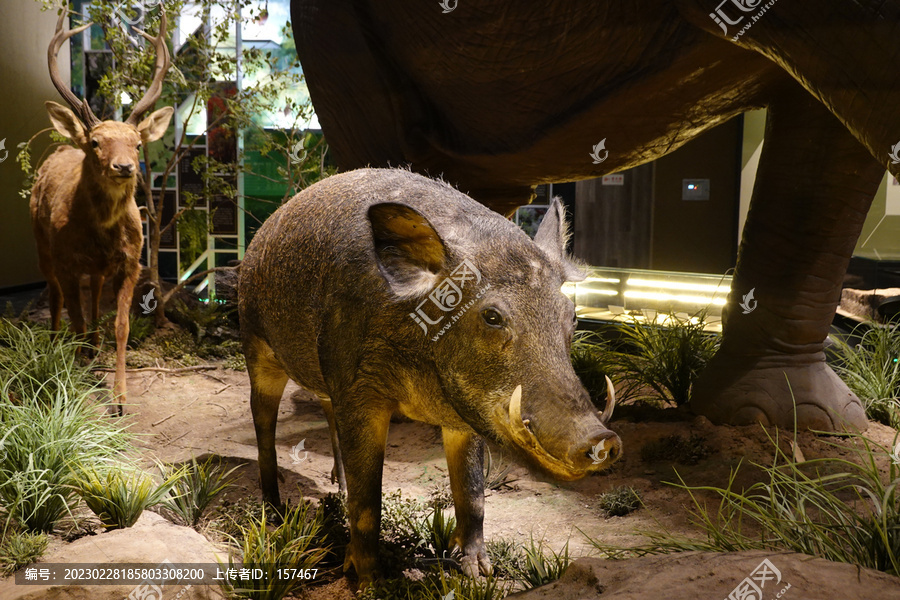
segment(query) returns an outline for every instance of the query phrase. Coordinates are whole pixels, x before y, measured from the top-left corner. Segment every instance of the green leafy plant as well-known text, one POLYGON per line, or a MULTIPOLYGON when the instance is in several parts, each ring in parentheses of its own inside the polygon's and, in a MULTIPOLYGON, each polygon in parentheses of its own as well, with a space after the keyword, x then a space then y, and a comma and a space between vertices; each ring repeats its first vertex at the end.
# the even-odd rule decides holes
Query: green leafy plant
POLYGON ((496 575, 508 579, 513 579, 520 573, 524 565, 524 557, 522 553, 520 544, 504 538, 494 538, 486 541, 485 546, 488 555, 496 575))
POLYGON ((510 473, 512 468, 511 464, 504 465, 502 459, 495 464, 490 449, 486 447, 486 458, 484 466, 484 484, 486 490, 499 491, 505 489, 513 489, 513 484, 519 479, 512 477, 510 473))
POLYGON ((90 465, 80 467, 73 481, 76 492, 100 520, 107 529, 127 528, 133 526, 145 509, 160 503, 177 481, 185 475, 184 468, 171 472, 165 480, 158 484, 150 474, 126 466, 90 465))
POLYGON ((445 515, 443 510, 435 507, 430 515, 425 518, 422 527, 431 549, 435 557, 441 559, 448 559, 455 555, 455 546, 452 539, 456 526, 456 521, 454 517, 445 515))
MULTIPOLYGON (((895 460, 883 461, 890 451, 858 433, 842 434, 850 443, 851 456, 857 460, 831 457, 798 462, 780 446, 777 434, 769 437, 776 450, 772 465, 755 465, 763 470, 764 480, 740 490, 735 484, 738 470, 733 470, 726 487, 687 486, 682 479, 676 486, 689 492, 693 505, 691 516, 706 534, 706 539, 688 538, 665 530, 640 532, 648 541, 644 544, 624 549, 591 540, 593 545, 611 558, 692 550, 733 551, 761 549, 794 551, 879 570, 900 576, 900 464, 895 460), (721 500, 718 510, 713 513, 700 498, 699 493, 713 494, 721 500)), ((832 443, 835 448, 845 450, 844 446, 832 443)))
POLYGON ((8 533, 0 542, 0 575, 9 575, 24 566, 34 562, 41 556, 46 549, 49 541, 48 535, 41 533, 21 532, 17 531, 8 533))
POLYGON ((42 398, 48 401, 62 389, 76 394, 96 389, 97 380, 90 372, 90 365, 81 365, 77 355, 89 350, 89 345, 66 331, 54 332, 42 326, 24 321, 16 323, 0 318, 0 381, 9 392, 17 397, 33 399, 42 398))
POLYGON ((642 504, 639 493, 633 488, 629 486, 619 486, 599 496, 598 501, 599 506, 610 516, 624 516, 640 508, 642 504))
POLYGON ((567 542, 562 550, 557 552, 550 548, 546 548, 543 541, 536 542, 532 537, 529 544, 524 550, 526 556, 518 578, 528 590, 558 580, 562 575, 570 563, 569 547, 567 542))
POLYGON ((837 373, 862 402, 869 418, 895 428, 900 428, 900 323, 894 322, 885 325, 869 322, 857 326, 850 335, 859 339, 859 343, 852 345, 841 336, 833 335, 834 344, 826 350, 835 363, 834 368, 837 373))
POLYGON ((717 350, 720 343, 720 336, 705 332, 705 313, 701 312, 691 318, 683 318, 673 314, 660 317, 649 323, 635 319, 632 323, 617 324, 613 327, 620 334, 623 351, 615 352, 610 359, 617 362, 616 375, 630 384, 621 392, 624 399, 648 387, 655 392, 655 396, 638 396, 638 398, 650 398, 657 397, 681 405, 689 402, 691 386, 717 350))
MULTIPOLYGON (((262 519, 258 523, 250 522, 244 531, 241 547, 242 563, 240 567, 252 569, 262 569, 263 579, 231 581, 222 586, 232 597, 260 600, 279 600, 295 588, 316 578, 317 566, 328 553, 328 549, 317 545, 322 527, 322 516, 320 511, 311 510, 306 503, 288 509, 279 525, 272 527, 263 508, 262 519)), ((229 557, 228 568, 237 568, 233 557, 229 557)))
POLYGON ((0 387, 0 447, 0 502, 6 509, 7 523, 14 522, 29 531, 51 531, 58 520, 72 509, 77 500, 73 485, 75 473, 82 468, 122 458, 132 448, 125 424, 103 417, 106 405, 93 400, 100 388, 73 389, 75 380, 69 372, 52 376, 31 395, 12 394, 9 387, 24 380, 20 372, 0 387))
POLYGON ((618 355, 609 344, 600 337, 596 332, 578 331, 575 335, 571 346, 570 355, 574 371, 589 393, 593 404, 602 410, 607 393, 607 387, 605 377, 615 372, 616 368, 615 359, 618 355))
POLYGON ((164 476, 171 477, 183 469, 183 476, 176 478, 171 488, 161 502, 164 507, 176 516, 183 524, 196 528, 206 510, 218 494, 233 485, 228 477, 242 465, 235 466, 226 471, 222 465, 212 455, 205 461, 199 464, 194 456, 190 462, 179 468, 171 466, 164 469, 164 476))

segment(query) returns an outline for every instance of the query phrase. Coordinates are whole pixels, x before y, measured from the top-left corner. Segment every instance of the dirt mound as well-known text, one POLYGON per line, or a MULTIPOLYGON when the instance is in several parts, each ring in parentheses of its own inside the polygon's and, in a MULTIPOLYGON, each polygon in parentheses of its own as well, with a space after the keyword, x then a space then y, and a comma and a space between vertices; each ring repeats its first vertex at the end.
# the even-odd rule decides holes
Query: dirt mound
POLYGON ((558 582, 508 597, 517 600, 589 600, 595 598, 605 600, 716 600, 720 598, 805 600, 836 598, 848 600, 895 600, 900 597, 900 579, 877 571, 794 553, 774 553, 763 550, 733 553, 692 552, 644 557, 618 561, 586 558, 574 562, 558 582))

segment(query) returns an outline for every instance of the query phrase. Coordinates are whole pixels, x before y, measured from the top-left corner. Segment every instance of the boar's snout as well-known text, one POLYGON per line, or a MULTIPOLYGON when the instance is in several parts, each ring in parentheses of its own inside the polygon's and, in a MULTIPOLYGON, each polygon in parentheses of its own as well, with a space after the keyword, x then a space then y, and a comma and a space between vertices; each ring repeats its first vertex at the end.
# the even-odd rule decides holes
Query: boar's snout
POLYGON ((573 480, 581 478, 590 473, 604 470, 613 464, 621 455, 622 442, 617 434, 606 428, 605 423, 611 417, 615 402, 615 392, 611 381, 607 378, 608 393, 607 406, 601 415, 589 414, 582 418, 576 417, 582 424, 578 427, 573 427, 575 431, 582 430, 575 435, 560 453, 560 441, 568 436, 540 434, 536 429, 540 429, 539 423, 532 424, 531 418, 523 418, 521 409, 522 385, 517 386, 511 397, 508 410, 508 434, 512 442, 530 458, 550 474, 561 480, 573 480), (556 446, 556 452, 550 449, 556 446))
POLYGON ((590 471, 596 471, 605 469, 616 461, 621 454, 622 442, 616 433, 601 426, 595 434, 589 437, 589 441, 574 448, 568 458, 570 463, 579 470, 590 471))

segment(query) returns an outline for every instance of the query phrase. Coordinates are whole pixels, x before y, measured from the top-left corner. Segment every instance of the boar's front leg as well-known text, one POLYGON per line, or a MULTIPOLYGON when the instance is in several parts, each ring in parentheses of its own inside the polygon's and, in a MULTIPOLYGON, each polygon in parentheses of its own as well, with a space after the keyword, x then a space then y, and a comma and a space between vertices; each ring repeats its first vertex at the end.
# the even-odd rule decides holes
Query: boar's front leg
POLYGON ((483 467, 484 441, 474 433, 444 428, 442 432, 457 522, 457 526, 452 539, 462 553, 461 565, 464 573, 470 577, 477 577, 479 572, 484 575, 491 575, 491 566, 484 547, 483 530, 484 508, 484 480, 483 467))
POLYGON ((357 391, 346 394, 343 402, 336 398, 334 413, 347 484, 347 509, 350 528, 350 539, 344 565, 345 573, 353 566, 359 579, 360 589, 364 588, 378 577, 378 562, 377 557, 381 512, 382 477, 386 443, 392 407, 372 395, 357 391))

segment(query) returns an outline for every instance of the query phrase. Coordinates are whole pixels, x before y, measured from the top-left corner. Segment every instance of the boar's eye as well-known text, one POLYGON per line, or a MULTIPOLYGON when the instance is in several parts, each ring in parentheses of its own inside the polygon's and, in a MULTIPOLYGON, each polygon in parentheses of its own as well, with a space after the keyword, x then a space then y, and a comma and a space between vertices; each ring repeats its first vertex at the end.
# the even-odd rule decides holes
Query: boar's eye
POLYGON ((489 308, 482 311, 482 316, 485 322, 489 325, 495 327, 499 327, 503 324, 503 319, 500 313, 496 310, 492 308, 489 308))
POLYGON ((99 142, 95 139, 94 138, 91 142, 92 147, 94 148, 98 148, 99 146, 99 142))

